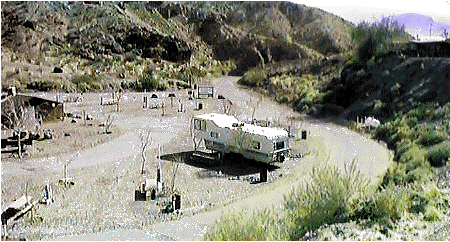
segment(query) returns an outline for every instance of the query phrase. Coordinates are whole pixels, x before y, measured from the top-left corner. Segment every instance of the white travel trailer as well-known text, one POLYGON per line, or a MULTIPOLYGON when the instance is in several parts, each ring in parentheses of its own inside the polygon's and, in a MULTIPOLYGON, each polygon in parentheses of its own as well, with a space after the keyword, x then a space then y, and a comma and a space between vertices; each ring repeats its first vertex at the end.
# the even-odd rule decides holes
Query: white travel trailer
POLYGON ((222 154, 227 153, 234 153, 241 154, 246 158, 266 163, 283 162, 289 153, 289 145, 288 132, 284 130, 276 128, 264 127, 248 124, 241 122, 234 117, 223 114, 210 113, 208 114, 198 115, 194 117, 194 129, 198 137, 204 140, 207 149, 218 152, 222 154))

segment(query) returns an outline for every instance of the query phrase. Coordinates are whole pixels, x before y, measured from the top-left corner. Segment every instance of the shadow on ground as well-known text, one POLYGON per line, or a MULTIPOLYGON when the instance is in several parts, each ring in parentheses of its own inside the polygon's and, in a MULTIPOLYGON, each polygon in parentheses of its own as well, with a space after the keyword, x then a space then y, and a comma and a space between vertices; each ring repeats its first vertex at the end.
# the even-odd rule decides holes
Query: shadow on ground
POLYGON ((184 163, 191 166, 205 169, 205 170, 197 172, 197 177, 202 178, 217 177, 217 174, 232 176, 244 176, 259 173, 264 170, 273 171, 280 168, 280 167, 248 159, 245 158, 237 154, 228 154, 224 156, 223 161, 219 160, 217 153, 207 153, 199 151, 188 151, 163 155, 162 154, 161 159, 176 162, 184 163))

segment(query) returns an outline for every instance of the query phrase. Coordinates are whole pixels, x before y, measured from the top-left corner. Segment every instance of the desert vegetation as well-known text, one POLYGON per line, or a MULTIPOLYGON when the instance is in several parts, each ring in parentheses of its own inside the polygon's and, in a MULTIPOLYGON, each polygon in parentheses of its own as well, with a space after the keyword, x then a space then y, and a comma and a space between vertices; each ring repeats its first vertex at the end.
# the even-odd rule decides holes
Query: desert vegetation
MULTIPOLYGON (((400 239, 415 238, 416 234, 411 232, 410 228, 403 228, 400 224, 411 222, 416 226, 420 226, 422 231, 432 224, 441 221, 448 221, 448 210, 450 206, 449 185, 438 182, 443 179, 448 179, 448 175, 436 175, 428 181, 412 183, 407 185, 397 185, 392 182, 381 186, 375 190, 371 190, 367 185, 368 180, 355 169, 354 162, 349 162, 345 170, 341 170, 333 166, 320 164, 313 168, 308 181, 293 189, 291 193, 284 198, 284 206, 282 210, 271 208, 262 210, 244 211, 233 211, 223 216, 205 236, 205 240, 298 240, 315 238, 321 240, 348 239, 400 239)), ((435 235, 433 231, 424 232, 419 238, 430 238, 445 239, 448 234, 435 235)), ((445 223, 439 223, 435 230, 449 228, 445 223)), ((449 166, 444 169, 448 172, 449 166)))
MULTIPOLYGON (((375 190, 351 191, 357 197, 345 198, 345 188, 338 187, 346 173, 334 171, 334 167, 326 166, 320 169, 315 169, 310 182, 293 190, 291 194, 285 197, 285 206, 282 212, 276 212, 272 209, 247 213, 239 211, 226 215, 205 238, 209 240, 252 240, 345 239, 382 239, 433 238, 444 239, 448 238, 448 232, 435 236, 433 231, 442 231, 449 227, 442 221, 448 221, 449 192, 446 172, 449 168, 449 132, 448 99, 442 98, 436 90, 420 92, 411 89, 428 78, 437 82, 446 76, 425 71, 429 64, 448 71, 448 63, 440 67, 444 60, 437 60, 432 63, 427 59, 411 59, 395 51, 393 43, 408 40, 408 36, 397 22, 386 18, 375 24, 361 23, 352 30, 351 35, 356 48, 337 58, 311 64, 306 67, 299 64, 293 64, 282 73, 273 72, 270 67, 256 67, 248 70, 239 82, 273 97, 277 102, 291 105, 298 110, 305 111, 318 115, 348 117, 342 115, 347 108, 353 115, 372 115, 386 121, 371 134, 373 138, 386 142, 389 148, 394 151, 394 163, 387 171, 375 190), (401 226, 409 222, 423 231, 432 226, 432 231, 421 235, 411 233, 412 225, 405 229, 401 226), (326 65, 338 67, 334 71, 326 65), (412 80, 414 85, 406 84, 412 80), (363 105, 354 105, 361 101, 363 105), (410 101, 405 101, 407 94, 410 101), (404 97, 395 99, 396 95, 404 97), (367 98, 372 94, 375 98, 367 98)), ((354 183, 357 187, 364 179, 354 183)))

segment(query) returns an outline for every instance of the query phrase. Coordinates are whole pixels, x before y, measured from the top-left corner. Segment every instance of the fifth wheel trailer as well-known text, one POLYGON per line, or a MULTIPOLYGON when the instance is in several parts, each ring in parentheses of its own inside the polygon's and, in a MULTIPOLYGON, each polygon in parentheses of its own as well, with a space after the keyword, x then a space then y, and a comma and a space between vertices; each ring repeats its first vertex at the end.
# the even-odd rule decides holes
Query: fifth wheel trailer
POLYGON ((243 155, 246 158, 265 163, 283 162, 289 154, 289 141, 288 132, 282 129, 258 126, 241 122, 232 116, 221 114, 212 113, 199 115, 194 117, 194 127, 197 137, 204 140, 206 148, 210 150, 222 153, 235 153, 243 155))

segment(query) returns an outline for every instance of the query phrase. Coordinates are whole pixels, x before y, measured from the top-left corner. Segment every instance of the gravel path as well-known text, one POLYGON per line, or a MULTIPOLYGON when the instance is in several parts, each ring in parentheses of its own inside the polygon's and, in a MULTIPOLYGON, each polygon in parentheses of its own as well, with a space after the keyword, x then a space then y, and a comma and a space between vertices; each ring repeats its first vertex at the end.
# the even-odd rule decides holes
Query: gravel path
MULTIPOLYGON (((57 240, 121 240, 125 239, 138 240, 201 240, 204 235, 213 223, 228 211, 244 209, 260 209, 272 207, 282 209, 283 196, 306 177, 307 172, 317 161, 318 156, 322 162, 329 162, 342 167, 356 157, 358 168, 374 182, 380 178, 391 161, 390 152, 382 145, 359 134, 337 125, 320 120, 304 117, 303 129, 309 130, 308 141, 312 155, 303 158, 298 163, 293 174, 280 179, 264 188, 244 197, 236 200, 229 205, 198 214, 190 217, 186 217, 176 221, 164 222, 153 225, 151 231, 129 230, 117 230, 77 236, 61 237, 57 240)), ((224 77, 216 80, 216 92, 223 95, 232 101, 234 105, 245 107, 258 98, 259 94, 237 87, 236 82, 238 77, 224 77)), ((292 111, 289 107, 279 105, 265 97, 254 113, 257 119, 273 118, 300 117, 301 115, 292 111)), ((174 134, 171 128, 170 134, 174 134)), ((171 120, 175 125, 175 120, 171 120)))

